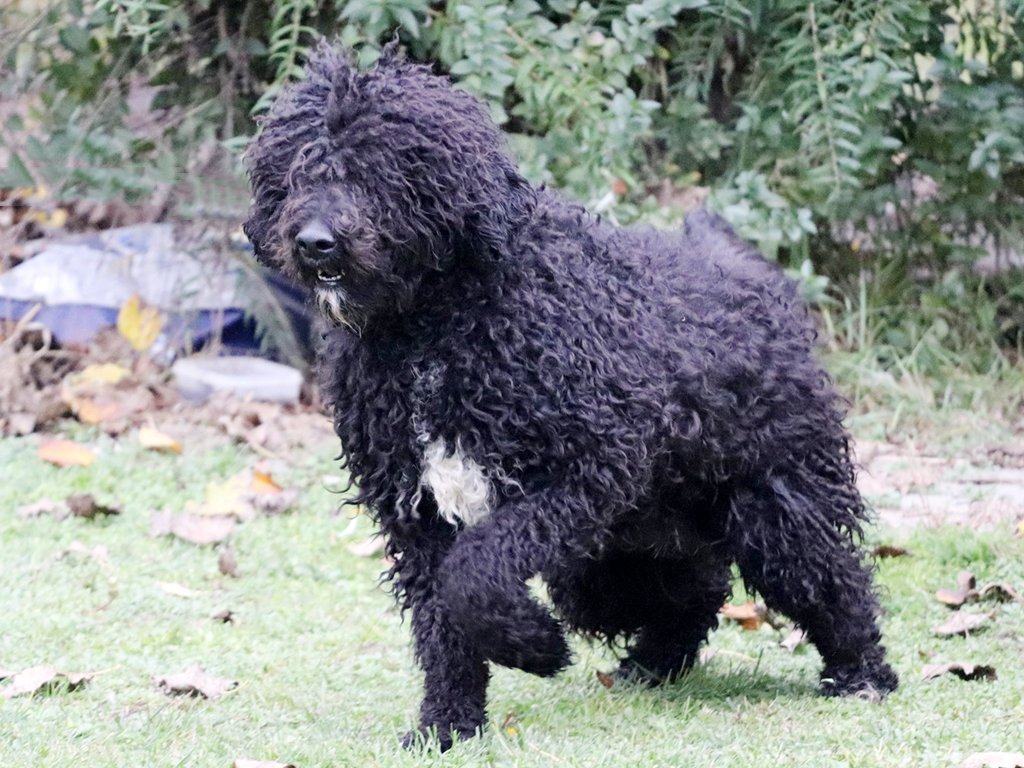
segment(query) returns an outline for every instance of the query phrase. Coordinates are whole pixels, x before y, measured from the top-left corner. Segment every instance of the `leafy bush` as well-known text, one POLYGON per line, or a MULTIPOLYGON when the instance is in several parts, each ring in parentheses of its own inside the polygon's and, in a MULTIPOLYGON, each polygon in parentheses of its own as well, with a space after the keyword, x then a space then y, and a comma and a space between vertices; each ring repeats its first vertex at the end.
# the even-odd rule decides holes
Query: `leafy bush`
MULTIPOLYGON (((946 323, 963 331, 944 336, 944 344, 977 348, 974 309, 957 314, 961 301, 995 319, 977 327, 1010 348, 1022 345, 1022 292, 1007 278, 979 281, 971 266, 982 255, 1024 251, 1024 0, 558 0, 252 0, 193 0, 182 4, 136 0, 68 0, 26 29, 0 60, 14 76, 0 86, 8 91, 36 86, 48 135, 16 148, 11 168, 22 177, 48 173, 46 158, 71 158, 72 173, 60 183, 71 190, 140 197, 172 178, 190 152, 214 136, 230 140, 253 131, 251 113, 260 111, 283 83, 297 74, 315 36, 334 33, 367 64, 396 31, 411 57, 429 61, 488 102, 532 180, 553 184, 614 220, 679 221, 681 205, 705 198, 745 235, 798 271, 811 298, 827 301, 825 275, 846 291, 866 280, 866 301, 880 309, 895 339, 908 316, 930 329, 934 302, 948 307, 946 323), (161 87, 152 108, 167 110, 158 134, 140 137, 127 130, 128 103, 141 82, 161 87), (965 286, 955 301, 948 298, 950 280, 965 286)), ((907 355, 916 347, 916 331, 893 343, 907 355)), ((984 367, 984 354, 968 365, 984 367)))

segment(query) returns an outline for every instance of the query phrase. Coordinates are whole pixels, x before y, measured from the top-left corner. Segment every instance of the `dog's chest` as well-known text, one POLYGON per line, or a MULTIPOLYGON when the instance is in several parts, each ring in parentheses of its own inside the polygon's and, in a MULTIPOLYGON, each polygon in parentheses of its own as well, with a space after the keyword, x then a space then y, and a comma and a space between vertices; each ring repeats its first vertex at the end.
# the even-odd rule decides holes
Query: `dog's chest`
POLYGON ((439 515, 452 525, 472 526, 481 522, 491 514, 494 503, 494 491, 486 469, 463 450, 462 442, 456 437, 452 442, 436 436, 441 423, 451 423, 453 414, 445 413, 439 392, 445 371, 442 366, 432 365, 417 376, 413 389, 412 428, 421 451, 419 488, 430 492, 435 500, 439 515))
POLYGON ((493 496, 491 484, 482 466, 471 458, 464 455, 458 443, 453 449, 440 439, 435 439, 424 446, 420 481, 420 485, 431 492, 436 502, 439 515, 452 525, 462 524, 468 526, 475 525, 488 517, 492 510, 493 496))

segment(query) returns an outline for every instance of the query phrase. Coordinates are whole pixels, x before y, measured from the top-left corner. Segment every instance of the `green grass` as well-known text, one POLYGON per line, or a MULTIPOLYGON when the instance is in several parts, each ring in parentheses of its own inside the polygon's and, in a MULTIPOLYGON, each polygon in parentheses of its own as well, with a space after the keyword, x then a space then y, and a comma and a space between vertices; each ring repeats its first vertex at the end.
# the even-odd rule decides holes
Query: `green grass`
POLYGON ((407 630, 375 581, 382 564, 350 554, 344 546, 370 533, 366 520, 347 532, 348 519, 329 515, 336 502, 317 479, 331 468, 329 446, 311 463, 277 479, 309 488, 295 513, 243 524, 232 539, 241 572, 237 580, 219 575, 213 550, 148 535, 148 510, 198 497, 204 484, 253 463, 253 456, 231 446, 178 457, 139 452, 130 439, 97 441, 101 456, 89 469, 57 469, 41 463, 30 440, 0 440, 0 667, 15 669, 47 663, 72 672, 101 671, 83 690, 0 701, 0 757, 4 766, 229 766, 236 757, 281 760, 306 768, 317 766, 729 766, 848 766, 852 767, 954 765, 973 751, 1020 750, 1024 728, 1024 605, 1000 605, 994 625, 970 638, 938 639, 928 631, 948 614, 931 596, 936 587, 953 586, 958 568, 974 569, 980 581, 1005 580, 1024 588, 1024 545, 1004 531, 985 535, 957 530, 923 532, 906 542, 913 556, 880 562, 887 644, 904 685, 882 705, 816 696, 817 653, 805 647, 792 654, 778 647, 780 632, 723 627, 712 638, 719 655, 677 685, 653 690, 602 688, 594 673, 614 665, 610 653, 578 643, 579 663, 557 679, 543 680, 499 668, 493 675, 488 735, 442 756, 402 753, 395 737, 413 724, 421 680, 411 660, 407 630), (44 496, 57 499, 85 490, 123 505, 124 515, 104 521, 21 519, 14 508, 44 496), (218 702, 165 697, 152 679, 195 663, 241 684, 218 702), (920 681, 924 663, 957 660, 992 663, 1000 676, 995 682, 920 681), (73 541, 109 547, 109 567, 82 557, 57 559, 73 541), (157 583, 180 582, 201 594, 191 600, 170 596, 157 583), (236 624, 216 624, 209 614, 226 607, 236 612, 236 624))

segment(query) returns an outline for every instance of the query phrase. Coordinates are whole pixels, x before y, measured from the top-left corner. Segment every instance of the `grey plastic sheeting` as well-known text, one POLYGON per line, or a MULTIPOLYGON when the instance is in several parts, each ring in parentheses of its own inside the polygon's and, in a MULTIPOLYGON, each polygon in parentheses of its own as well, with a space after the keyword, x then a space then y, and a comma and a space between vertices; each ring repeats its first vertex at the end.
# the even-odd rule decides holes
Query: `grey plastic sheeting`
POLYGON ((257 347, 251 323, 246 323, 238 291, 240 268, 230 256, 209 253, 187 254, 176 248, 171 224, 143 224, 65 238, 53 242, 33 258, 0 275, 0 318, 16 320, 36 305, 43 305, 34 320, 46 326, 60 343, 85 343, 101 328, 115 324, 118 311, 131 296, 138 294, 146 304, 159 307, 168 319, 156 351, 199 345, 213 333, 220 333, 226 345, 244 349, 257 347))

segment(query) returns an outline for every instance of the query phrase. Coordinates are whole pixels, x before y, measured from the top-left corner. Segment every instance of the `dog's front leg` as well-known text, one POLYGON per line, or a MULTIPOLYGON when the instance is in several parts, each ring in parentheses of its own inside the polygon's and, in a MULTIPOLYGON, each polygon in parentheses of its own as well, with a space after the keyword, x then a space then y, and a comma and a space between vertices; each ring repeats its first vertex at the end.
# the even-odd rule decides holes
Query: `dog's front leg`
POLYGON ((456 738, 465 739, 476 735, 484 727, 486 691, 489 674, 484 656, 462 629, 456 625, 439 594, 438 583, 439 566, 454 540, 454 530, 434 518, 423 522, 424 529, 411 536, 395 537, 399 550, 396 578, 406 606, 411 608, 416 656, 425 674, 425 690, 417 729, 405 735, 403 742, 406 748, 429 744, 435 737, 442 751, 448 750, 456 738))
POLYGON ((548 610, 530 596, 526 581, 568 553, 581 550, 591 551, 592 543, 586 532, 593 528, 579 495, 562 495, 551 492, 534 495, 499 508, 492 516, 461 532, 441 566, 440 581, 444 602, 463 630, 488 659, 496 663, 544 676, 554 675, 570 663, 571 658, 561 625, 548 610))

